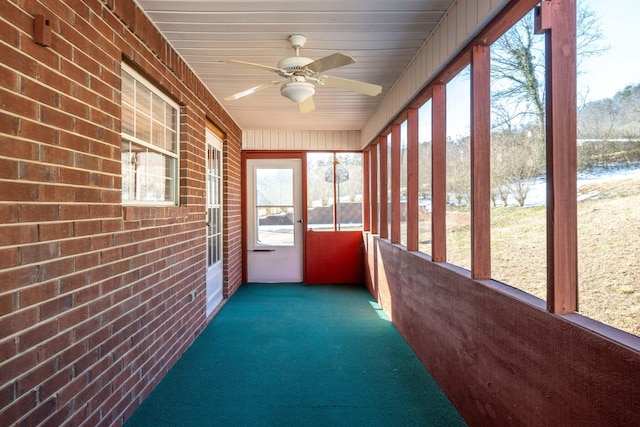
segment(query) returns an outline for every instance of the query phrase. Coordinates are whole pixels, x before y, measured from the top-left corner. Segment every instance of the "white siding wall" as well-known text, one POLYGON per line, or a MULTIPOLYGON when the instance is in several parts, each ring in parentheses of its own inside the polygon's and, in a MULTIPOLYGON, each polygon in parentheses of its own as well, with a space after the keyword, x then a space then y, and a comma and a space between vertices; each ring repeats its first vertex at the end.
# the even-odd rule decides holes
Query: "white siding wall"
POLYGON ((381 131, 386 127, 393 118, 422 87, 440 71, 444 63, 453 58, 477 33, 481 27, 498 13, 511 0, 457 0, 445 15, 430 37, 426 42, 383 101, 378 109, 363 127, 361 135, 361 148, 365 147, 381 131))
POLYGON ((243 150, 318 150, 322 151, 327 150, 360 150, 361 146, 361 138, 360 131, 252 131, 243 131, 243 150))

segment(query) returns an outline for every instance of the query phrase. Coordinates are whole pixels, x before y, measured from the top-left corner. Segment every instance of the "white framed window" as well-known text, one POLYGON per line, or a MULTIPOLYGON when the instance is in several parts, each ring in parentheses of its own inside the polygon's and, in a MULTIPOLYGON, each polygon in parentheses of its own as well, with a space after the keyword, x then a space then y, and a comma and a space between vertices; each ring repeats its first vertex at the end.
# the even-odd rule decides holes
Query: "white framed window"
POLYGON ((122 191, 122 200, 124 204, 176 205, 178 200, 178 173, 179 157, 178 152, 179 106, 133 69, 122 63, 122 93, 121 97, 122 111, 121 133, 122 191))

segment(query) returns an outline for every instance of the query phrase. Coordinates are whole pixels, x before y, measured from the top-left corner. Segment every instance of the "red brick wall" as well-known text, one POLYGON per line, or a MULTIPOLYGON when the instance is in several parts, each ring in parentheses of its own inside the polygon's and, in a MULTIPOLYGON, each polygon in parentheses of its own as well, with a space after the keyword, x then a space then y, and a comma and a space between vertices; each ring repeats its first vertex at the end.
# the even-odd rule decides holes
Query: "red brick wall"
POLYGON ((92 425, 121 425, 205 326, 205 236, 204 181, 205 125, 208 120, 225 134, 225 295, 231 295, 241 282, 240 159, 241 131, 131 0, 2 0, 0 9, 0 228, 0 424, 92 425), (120 160, 120 67, 123 57, 181 104, 180 207, 122 207, 120 160), (33 15, 43 15, 51 22, 52 40, 50 48, 33 43, 33 15), (199 292, 194 302, 187 302, 191 291, 199 292))
POLYGON ((224 225, 226 238, 224 243, 223 256, 226 261, 224 267, 224 296, 228 297, 240 286, 242 279, 242 236, 241 175, 241 138, 240 134, 232 139, 228 133, 225 141, 224 160, 223 168, 225 175, 224 199, 225 205, 224 225))

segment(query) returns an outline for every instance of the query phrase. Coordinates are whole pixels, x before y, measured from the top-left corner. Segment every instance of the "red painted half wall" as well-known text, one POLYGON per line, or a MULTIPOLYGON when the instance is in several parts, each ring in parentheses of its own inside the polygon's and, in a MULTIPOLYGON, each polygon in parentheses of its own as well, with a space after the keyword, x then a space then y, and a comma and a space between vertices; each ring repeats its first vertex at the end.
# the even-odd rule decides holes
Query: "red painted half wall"
POLYGON ((366 263, 366 284, 397 328, 470 426, 560 426, 567 427, 640 426, 640 339, 577 314, 559 315, 547 312, 545 302, 510 286, 490 280, 474 281, 466 270, 444 263, 433 263, 428 255, 408 251, 383 239, 365 233, 366 263))
POLYGON ((334 283, 338 284, 355 283, 362 283, 363 277, 363 237, 361 231, 316 231, 310 230, 306 232, 305 247, 305 283, 334 283))

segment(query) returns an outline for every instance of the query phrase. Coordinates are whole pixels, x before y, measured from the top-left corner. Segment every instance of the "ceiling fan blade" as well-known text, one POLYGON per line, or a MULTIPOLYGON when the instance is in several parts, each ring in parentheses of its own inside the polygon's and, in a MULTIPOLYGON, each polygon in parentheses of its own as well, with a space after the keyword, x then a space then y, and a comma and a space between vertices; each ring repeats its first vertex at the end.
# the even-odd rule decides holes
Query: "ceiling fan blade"
POLYGON ((318 79, 318 83, 325 86, 348 90, 364 94, 371 96, 375 96, 381 93, 382 90, 381 86, 359 81, 336 77, 328 76, 323 76, 318 79))
POLYGON ((253 63, 242 61, 237 60, 225 59, 226 60, 221 60, 219 61, 224 63, 231 64, 235 64, 249 67, 261 69, 277 73, 279 73, 285 71, 279 68, 278 68, 260 64, 253 63))
POLYGON ((271 82, 262 84, 240 92, 225 98, 223 99, 226 101, 236 100, 240 98, 257 92, 272 86, 276 86, 282 83, 281 81, 273 81, 271 82))
POLYGON ((305 113, 314 111, 315 110, 315 106, 312 95, 308 97, 308 98, 298 104, 299 110, 301 113, 305 113))
POLYGON ((353 58, 339 53, 335 53, 312 62, 306 65, 306 68, 317 73, 319 73, 336 68, 357 62, 353 58))

